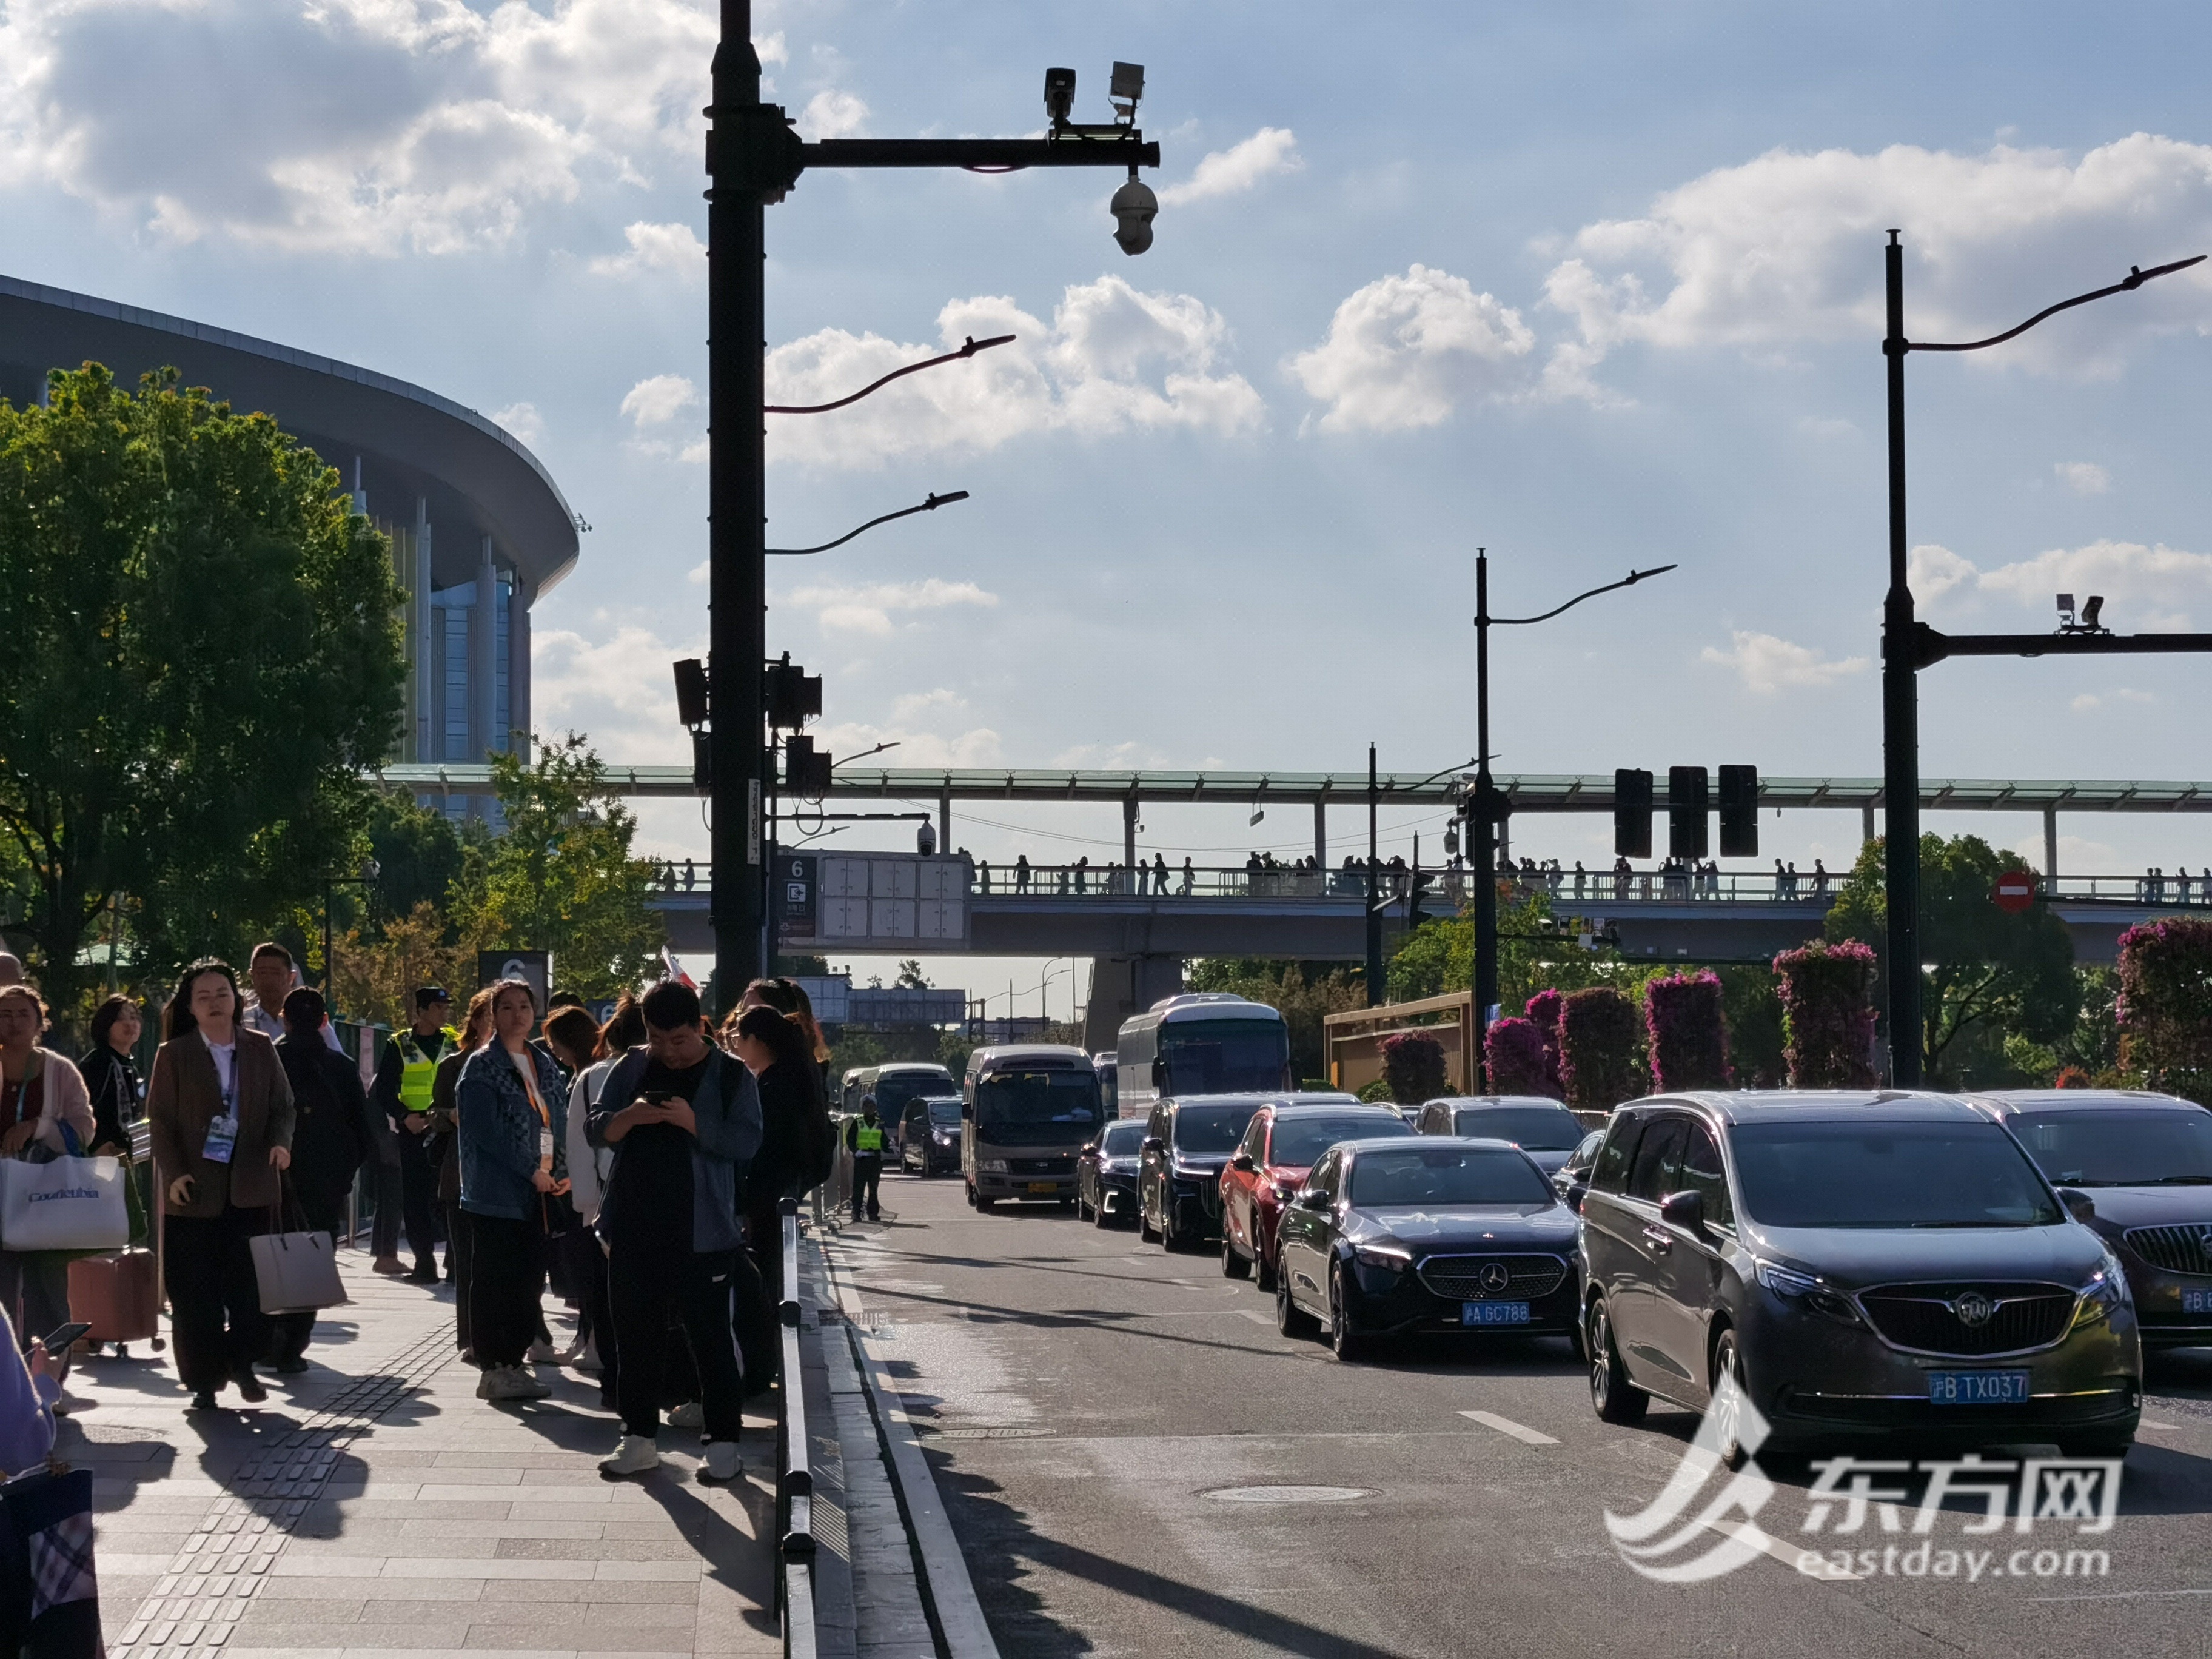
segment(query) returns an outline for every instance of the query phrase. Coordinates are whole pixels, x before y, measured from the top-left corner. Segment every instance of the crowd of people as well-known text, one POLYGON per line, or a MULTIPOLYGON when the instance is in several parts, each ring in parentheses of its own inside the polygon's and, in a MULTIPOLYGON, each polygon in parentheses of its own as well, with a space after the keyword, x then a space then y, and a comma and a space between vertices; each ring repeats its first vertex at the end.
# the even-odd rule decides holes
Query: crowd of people
MULTIPOLYGON (((94 1014, 82 1063, 46 1047, 48 1012, 15 958, 0 951, 0 1156, 106 1155, 124 1159, 160 1234, 175 1363, 192 1412, 268 1398, 261 1374, 306 1371, 315 1315, 263 1313, 252 1242, 265 1232, 307 1231, 348 1239, 356 1187, 371 1194, 374 1269, 415 1285, 451 1285, 455 1345, 480 1373, 478 1397, 498 1402, 548 1395, 537 1368, 565 1363, 593 1376, 622 1431, 605 1472, 632 1475, 655 1467, 663 1419, 703 1437, 703 1479, 734 1478, 744 1401, 779 1382, 775 1289, 781 1281, 780 1201, 816 1186, 836 1155, 823 1070, 830 1052, 802 989, 789 979, 757 980, 718 1030, 688 982, 669 981, 620 1000, 603 1024, 568 994, 543 1010, 528 982, 506 979, 474 994, 456 1029, 443 987, 416 989, 411 1024, 385 1043, 368 1087, 286 947, 269 942, 252 953, 244 986, 228 963, 209 957, 185 969, 165 1007, 163 1035, 143 1084, 135 1059, 145 1016, 129 996, 111 996, 94 1014), (574 1310, 574 1341, 556 1349, 544 1313, 549 1292, 574 1310)), ((48 1354, 42 1339, 70 1322, 67 1261, 50 1252, 0 1252, 0 1401, 22 1404, 24 1422, 0 1421, 0 1457, 50 1444, 67 1352, 48 1354)))

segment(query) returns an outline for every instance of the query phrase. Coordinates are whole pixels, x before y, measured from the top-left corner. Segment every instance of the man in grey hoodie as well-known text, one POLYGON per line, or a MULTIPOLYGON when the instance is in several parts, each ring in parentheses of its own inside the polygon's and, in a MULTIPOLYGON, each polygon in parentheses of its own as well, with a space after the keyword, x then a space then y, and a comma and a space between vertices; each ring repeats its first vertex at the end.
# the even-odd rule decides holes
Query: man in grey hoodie
POLYGON ((617 1452, 599 1466, 608 1476, 641 1474, 658 1466, 659 1399, 670 1319, 682 1322, 699 1372, 707 1447, 703 1479, 723 1481, 737 1477, 744 1385, 732 1324, 744 1257, 737 1194, 762 1139, 763 1119, 757 1087, 748 1068, 708 1041, 696 990, 671 981, 653 987, 641 1000, 648 1046, 619 1061, 590 1113, 586 1137, 592 1146, 614 1149, 596 1224, 608 1252, 609 1297, 619 1359, 618 1396, 624 1431, 617 1452))

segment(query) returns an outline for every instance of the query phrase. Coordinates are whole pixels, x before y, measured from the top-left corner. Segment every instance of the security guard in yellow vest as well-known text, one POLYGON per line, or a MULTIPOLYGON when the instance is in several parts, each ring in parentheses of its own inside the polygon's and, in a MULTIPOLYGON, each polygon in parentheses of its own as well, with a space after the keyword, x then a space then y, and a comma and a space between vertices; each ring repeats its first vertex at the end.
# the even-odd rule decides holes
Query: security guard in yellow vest
POLYGON ((458 1045, 458 1034, 448 1027, 452 1000, 444 988, 428 985, 415 993, 415 1017, 411 1029, 394 1033, 381 1054, 372 1098, 376 1120, 392 1136, 384 1179, 380 1182, 374 1235, 376 1271, 393 1274, 404 1273, 410 1283, 435 1283, 439 1276, 435 1251, 438 1235, 435 1175, 425 1153, 423 1137, 428 1127, 433 1081, 438 1061, 458 1045), (416 1260, 414 1270, 406 1273, 396 1255, 403 1220, 408 1247, 416 1260))
POLYGON ((848 1123, 846 1142, 853 1155, 852 1209, 854 1220, 861 1218, 865 1206, 866 1219, 879 1219, 878 1190, 886 1139, 884 1127, 878 1117, 877 1103, 872 1095, 862 1099, 860 1116, 848 1123))

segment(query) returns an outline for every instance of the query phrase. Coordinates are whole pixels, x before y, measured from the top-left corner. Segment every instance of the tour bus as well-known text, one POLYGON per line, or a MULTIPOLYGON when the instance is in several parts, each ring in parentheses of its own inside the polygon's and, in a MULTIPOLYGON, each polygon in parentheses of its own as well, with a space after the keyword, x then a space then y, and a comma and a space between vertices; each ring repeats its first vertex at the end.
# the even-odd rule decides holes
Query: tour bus
POLYGON ((959 1092, 959 1086, 943 1066, 922 1062, 894 1062, 845 1072, 838 1105, 844 1113, 858 1115, 864 1098, 872 1095, 876 1101, 878 1118, 895 1137, 903 1119, 904 1107, 912 1099, 929 1096, 948 1096, 959 1092))
POLYGON ((1098 1132, 1104 1118, 1097 1071, 1091 1056, 1079 1048, 1056 1044, 978 1048, 968 1060, 963 1087, 962 1168, 969 1203, 988 1211, 1001 1199, 1053 1200, 1072 1209, 1077 1199, 1077 1152, 1098 1132))
POLYGON ((1119 1117, 1147 1118, 1158 1099, 1183 1095, 1273 1091, 1293 1088, 1286 1022, 1279 1011, 1228 993, 1191 993, 1164 999, 1122 1024, 1119 1036, 1115 1085, 1119 1117))

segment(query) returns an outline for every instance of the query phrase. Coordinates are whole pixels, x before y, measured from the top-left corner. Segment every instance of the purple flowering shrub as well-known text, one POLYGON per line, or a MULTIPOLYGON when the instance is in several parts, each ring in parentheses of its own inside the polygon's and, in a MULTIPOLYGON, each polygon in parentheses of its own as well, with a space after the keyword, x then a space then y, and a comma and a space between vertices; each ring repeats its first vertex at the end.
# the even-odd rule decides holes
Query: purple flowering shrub
POLYGON ((2148 1087, 2212 1104, 2212 921, 2185 916, 2129 927, 2119 939, 2118 1019, 2122 1036, 2121 1068, 2142 1073, 2148 1087))
POLYGON ((1491 1091, 1499 1095, 1561 1096, 1551 1079, 1544 1032, 1533 1020, 1507 1016, 1492 1024, 1485 1039, 1491 1091))
POLYGON ((1417 1104, 1446 1093, 1449 1085, 1445 1050, 1437 1038, 1425 1032, 1401 1032, 1382 1039, 1384 1076, 1393 1102, 1402 1104, 1417 1104))
POLYGON ((1560 1067, 1559 1024, 1564 999, 1559 990, 1548 988, 1537 993, 1527 1000, 1524 1012, 1541 1033, 1546 1055, 1546 1084, 1540 1092, 1564 1100, 1565 1092, 1560 1067))
POLYGON ((1716 974, 1707 971, 1654 979, 1646 984, 1644 1005, 1652 1085, 1656 1091, 1727 1088, 1731 1081, 1721 981, 1716 974))
POLYGON ((1597 987, 1574 991, 1564 998, 1559 1018, 1561 1072, 1568 1105, 1579 1109, 1608 1110, 1638 1092, 1632 1073, 1634 1062, 1636 1017, 1632 1003, 1609 988, 1597 987))
POLYGON ((1790 1085, 1796 1088, 1862 1088, 1873 1086, 1877 1079, 1871 1052, 1876 1018, 1870 1000, 1875 975, 1875 954, 1870 947, 1854 939, 1835 943, 1816 940, 1798 950, 1782 952, 1774 959, 1784 1015, 1785 1054, 1790 1085))

